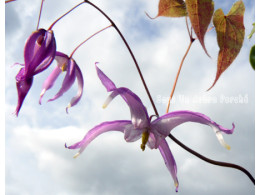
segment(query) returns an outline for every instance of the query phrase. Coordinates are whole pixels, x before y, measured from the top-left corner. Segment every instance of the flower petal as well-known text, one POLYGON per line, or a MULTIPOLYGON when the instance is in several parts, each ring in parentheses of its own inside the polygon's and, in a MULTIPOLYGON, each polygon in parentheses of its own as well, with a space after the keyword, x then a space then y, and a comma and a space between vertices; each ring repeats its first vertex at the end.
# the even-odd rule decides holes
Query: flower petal
POLYGON ((177 166, 174 158, 167 143, 165 139, 164 139, 160 142, 159 149, 163 158, 165 162, 165 164, 169 171, 174 181, 175 186, 176 188, 176 192, 178 192, 179 183, 177 177, 177 166))
POLYGON ((55 55, 55 60, 57 61, 57 65, 61 68, 63 67, 67 67, 69 62, 69 60, 70 58, 65 54, 61 52, 59 52, 57 51, 55 55))
POLYGON ((164 115, 158 118, 152 122, 151 127, 151 131, 154 132, 158 132, 165 137, 169 135, 170 131, 177 126, 183 123, 188 122, 195 122, 203 124, 208 125, 214 130, 218 139, 221 144, 222 145, 228 149, 230 149, 230 147, 225 143, 221 134, 221 132, 228 134, 232 134, 235 127, 233 123, 233 129, 228 129, 223 127, 219 125, 215 122, 205 115, 200 113, 188 111, 175 111, 177 112, 172 112, 164 115))
POLYGON ((41 104, 41 102, 42 98, 46 91, 50 89, 54 84, 58 77, 62 71, 60 67, 58 66, 57 65, 54 69, 44 82, 42 87, 42 91, 40 95, 39 104, 41 104))
POLYGON ((82 153, 89 143, 95 139, 98 136, 103 133, 110 131, 119 131, 124 132, 125 129, 130 127, 132 126, 131 121, 123 120, 119 120, 117 121, 105 122, 100 124, 88 131, 88 132, 85 136, 81 141, 74 144, 68 147, 67 147, 66 143, 65 146, 66 148, 71 149, 76 149, 80 148, 79 152, 73 157, 77 157, 80 153, 82 153))
POLYGON ((116 88, 115 84, 96 66, 97 72, 98 75, 102 83, 106 88, 108 92, 112 91, 111 95, 108 98, 103 106, 105 108, 117 95, 121 95, 121 96, 125 101, 128 105, 130 109, 132 122, 136 129, 137 128, 142 129, 148 127, 150 124, 150 122, 147 111, 143 104, 141 100, 137 95, 127 88, 121 87, 123 88, 116 88))
POLYGON ((141 129, 149 127, 150 123, 150 122, 147 111, 139 97, 130 90, 128 88, 120 87, 122 88, 118 88, 114 89, 114 90, 108 98, 103 106, 104 107, 106 107, 109 102, 118 95, 122 95, 121 96, 125 101, 128 105, 130 110, 132 123, 135 127, 141 129))
POLYGON ((34 76, 35 75, 43 71, 48 68, 50 64, 51 64, 55 57, 56 49, 56 42, 52 31, 47 31, 45 37, 44 44, 42 47, 45 49, 42 49, 42 53, 40 53, 38 54, 39 58, 38 59, 36 55, 35 58, 37 61, 35 61, 36 65, 37 63, 38 60, 39 63, 34 72, 34 76), (42 61, 41 59, 40 57, 42 57, 42 61))
POLYGON ((150 149, 158 149, 159 146, 162 140, 165 139, 166 136, 164 136, 160 133, 156 131, 152 131, 151 133, 150 131, 150 136, 148 140, 148 143, 147 144, 150 149))
POLYGON ((29 65, 30 64, 34 57, 36 52, 40 49, 40 44, 42 43, 44 35, 46 31, 47 30, 41 29, 38 30, 33 32, 26 41, 24 49, 24 56, 25 64, 27 64, 27 68, 25 72, 27 72, 29 68, 28 64, 29 65))
POLYGON ((75 70, 76 62, 72 59, 70 59, 68 63, 68 65, 66 75, 63 81, 62 86, 60 90, 58 92, 53 98, 48 100, 49 101, 53 101, 60 97, 61 96, 67 91, 70 89, 75 80, 76 76, 75 70))
POLYGON ((78 91, 76 96, 72 98, 72 99, 69 104, 66 108, 66 112, 68 113, 68 108, 69 108, 75 105, 79 102, 81 98, 83 93, 83 89, 84 83, 83 76, 80 69, 78 65, 76 63, 75 68, 75 72, 78 83, 78 91))
POLYGON ((25 68, 25 74, 27 77, 31 77, 46 69, 50 65, 53 60, 55 56, 56 48, 56 42, 52 31, 47 31, 43 29, 39 29, 33 33, 32 34, 27 40, 24 50, 25 68))
POLYGON ((108 92, 112 91, 112 90, 116 89, 116 87, 114 83, 99 69, 97 65, 96 64, 96 69, 98 76, 102 83, 104 85, 108 92))
POLYGON ((24 100, 32 85, 33 81, 33 77, 29 78, 24 78, 24 68, 21 68, 19 72, 16 77, 16 84, 18 95, 18 103, 16 109, 14 113, 15 113, 17 117, 18 115, 24 100))
POLYGON ((134 142, 136 141, 142 137, 142 133, 146 130, 144 129, 137 129, 132 125, 130 125, 126 127, 124 131, 124 138, 126 141, 127 142, 134 142))

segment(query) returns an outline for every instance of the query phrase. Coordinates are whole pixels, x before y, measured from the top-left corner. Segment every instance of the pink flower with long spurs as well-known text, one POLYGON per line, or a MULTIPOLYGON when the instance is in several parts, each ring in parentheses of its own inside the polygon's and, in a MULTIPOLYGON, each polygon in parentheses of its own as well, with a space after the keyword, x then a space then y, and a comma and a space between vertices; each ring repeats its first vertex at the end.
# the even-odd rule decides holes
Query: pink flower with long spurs
POLYGON ((124 133, 124 137, 127 142, 134 142, 142 137, 141 149, 145 150, 146 143, 150 149, 159 149, 167 167, 173 179, 177 191, 178 191, 179 183, 177 177, 177 166, 169 147, 165 139, 176 126, 186 122, 195 122, 210 126, 214 131, 221 145, 230 150, 230 146, 225 143, 223 138, 222 133, 228 134, 232 134, 235 127, 233 123, 233 129, 227 129, 219 125, 203 114, 190 111, 179 111, 171 112, 160 117, 159 117, 153 121, 149 117, 146 109, 139 97, 130 90, 123 87, 117 88, 113 82, 96 66, 98 76, 108 92, 112 92, 104 104, 104 108, 119 94, 126 102, 130 108, 131 116, 131 120, 120 120, 102 123, 91 129, 82 140, 70 146, 65 145, 66 148, 73 149, 80 149, 78 153, 74 157, 79 156, 85 149, 89 143, 101 134, 110 131, 119 131, 124 133))
POLYGON ((41 103, 42 98, 46 91, 50 89, 54 84, 56 80, 63 71, 66 71, 66 74, 62 84, 62 86, 58 92, 53 98, 48 100, 49 101, 53 101, 60 97, 67 91, 71 88, 77 77, 78 85, 78 91, 76 96, 72 98, 70 102, 66 108, 66 112, 68 112, 68 108, 69 108, 77 104, 81 98, 83 93, 83 87, 84 83, 83 78, 81 71, 79 67, 73 58, 69 57, 65 54, 60 52, 56 52, 55 59, 57 61, 57 65, 51 73, 44 82, 42 87, 42 91, 40 95, 40 99, 39 101, 40 105, 41 103))
POLYGON ((54 35, 52 30, 39 29, 31 34, 31 35, 27 40, 24 49, 24 56, 25 64, 20 64, 23 66, 18 73, 16 77, 16 83, 18 95, 18 102, 15 113, 17 117, 20 110, 24 100, 32 85, 33 81, 33 77, 37 74, 45 70, 52 62, 55 56, 56 50, 56 43, 54 35))

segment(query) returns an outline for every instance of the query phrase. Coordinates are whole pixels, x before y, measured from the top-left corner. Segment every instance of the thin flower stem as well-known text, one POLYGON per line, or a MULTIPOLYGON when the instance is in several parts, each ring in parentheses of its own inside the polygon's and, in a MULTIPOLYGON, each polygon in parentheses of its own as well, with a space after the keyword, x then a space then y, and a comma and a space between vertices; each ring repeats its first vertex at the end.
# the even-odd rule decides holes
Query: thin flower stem
POLYGON ((192 26, 190 31, 189 28, 188 19, 186 15, 185 20, 187 29, 189 37, 190 37, 190 43, 187 50, 186 51, 186 52, 183 57, 178 70, 175 80, 171 93, 169 98, 167 107, 166 112, 167 114, 169 111, 170 105, 173 95, 174 94, 177 83, 180 73, 182 66, 187 55, 191 47, 191 46, 195 39, 192 36, 192 26))
POLYGON ((192 29, 190 30, 189 31, 188 18, 186 15, 185 20, 187 29, 190 39, 192 36, 192 29))
POLYGON ((40 11, 37 24, 36 30, 38 30, 41 16, 42 11, 43 3, 44 0, 42 0, 41 3, 40 11))
POLYGON ((77 46, 73 51, 70 56, 71 59, 73 55, 79 47, 80 47, 86 42, 93 37, 103 31, 113 26, 111 25, 108 26, 98 31, 89 37, 77 46))
POLYGON ((214 165, 225 167, 237 169, 241 171, 247 175, 248 177, 252 182, 255 186, 255 180, 253 176, 244 168, 238 165, 230 163, 223 162, 212 160, 196 152, 183 144, 173 136, 170 133, 169 137, 176 143, 190 153, 207 162, 214 165))
POLYGON ((136 59, 129 45, 125 39, 121 32, 113 21, 98 7, 94 4, 90 2, 87 0, 84 1, 89 4, 99 11, 102 14, 107 18, 118 33, 125 44, 134 62, 141 79, 149 98, 154 110, 155 114, 158 116, 159 116, 158 112, 156 108, 147 86, 141 71, 136 59))
POLYGON ((174 93, 176 88, 177 83, 180 73, 182 66, 187 55, 191 47, 191 46, 195 39, 192 38, 190 41, 190 43, 186 52, 184 56, 183 57, 178 70, 175 80, 171 93, 169 98, 167 107, 166 112, 167 113, 169 112, 170 104, 174 93))
POLYGON ((72 8, 67 12, 60 17, 52 23, 52 25, 47 29, 50 30, 51 30, 56 23, 61 19, 72 11, 76 8, 83 4, 84 3, 86 3, 84 1, 80 3, 72 8))

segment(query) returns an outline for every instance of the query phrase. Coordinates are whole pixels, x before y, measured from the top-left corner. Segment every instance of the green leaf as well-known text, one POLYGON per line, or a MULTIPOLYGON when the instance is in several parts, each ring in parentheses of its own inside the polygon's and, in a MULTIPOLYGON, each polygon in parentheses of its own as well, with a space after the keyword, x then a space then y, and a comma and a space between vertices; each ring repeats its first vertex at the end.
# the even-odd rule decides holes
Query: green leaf
POLYGON ((250 51, 250 59, 249 57, 250 63, 251 65, 254 70, 255 70, 255 45, 253 46, 252 47, 250 51))
POLYGON ((173 17, 182 17, 187 15, 185 2, 182 0, 161 0, 159 1, 158 10, 158 15, 154 18, 160 17, 158 16, 173 17))
POLYGON ((219 50, 217 67, 217 71, 215 80, 212 86, 207 90, 210 90, 215 84, 219 78, 222 73, 226 70, 235 59, 239 53, 241 48, 243 44, 245 33, 245 28, 243 22, 245 7, 243 1, 238 1, 234 3, 228 14, 227 13, 226 17, 221 9, 216 10, 213 17, 213 21, 217 34, 217 39, 220 50, 219 50))
POLYGON ((203 48, 207 55, 209 56, 204 43, 204 37, 207 31, 209 25, 211 21, 212 16, 214 11, 214 2, 211 0, 185 0, 188 14, 193 28, 195 33, 203 48))

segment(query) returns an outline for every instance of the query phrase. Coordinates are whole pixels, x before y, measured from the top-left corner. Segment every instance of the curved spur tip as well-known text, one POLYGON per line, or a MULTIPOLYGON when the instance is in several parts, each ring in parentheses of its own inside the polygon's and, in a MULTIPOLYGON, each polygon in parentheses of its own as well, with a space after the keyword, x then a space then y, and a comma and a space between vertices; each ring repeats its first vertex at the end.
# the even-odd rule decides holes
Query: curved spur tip
POLYGON ((70 102, 66 108, 66 113, 69 114, 68 111, 69 108, 71 108, 71 105, 70 102))
POLYGON ((73 158, 77 158, 80 154, 79 152, 77 153, 73 156, 73 158))
POLYGON ((152 17, 146 12, 145 11, 146 16, 150 19, 152 19, 152 20, 157 18, 159 16, 153 17, 152 17))

